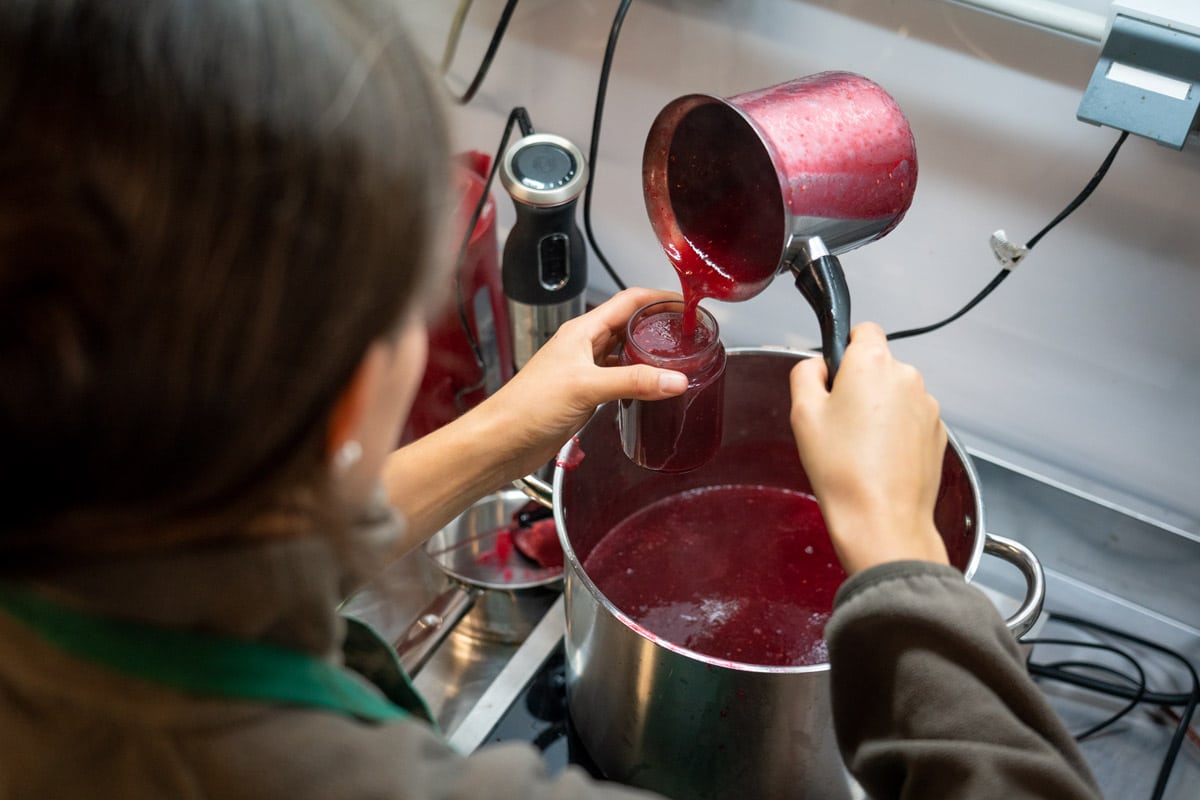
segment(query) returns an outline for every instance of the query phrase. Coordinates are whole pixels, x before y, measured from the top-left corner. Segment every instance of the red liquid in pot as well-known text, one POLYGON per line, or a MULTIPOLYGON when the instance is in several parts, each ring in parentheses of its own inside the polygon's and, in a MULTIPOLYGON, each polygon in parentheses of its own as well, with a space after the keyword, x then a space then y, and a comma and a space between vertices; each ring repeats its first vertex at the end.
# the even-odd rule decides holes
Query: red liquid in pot
POLYGON ((641 626, 662 639, 711 657, 742 663, 772 666, 800 666, 826 663, 828 654, 823 635, 836 590, 846 577, 834 551, 816 500, 808 495, 776 487, 728 485, 696 489, 663 498, 621 521, 598 543, 584 562, 585 572, 612 603, 641 626))

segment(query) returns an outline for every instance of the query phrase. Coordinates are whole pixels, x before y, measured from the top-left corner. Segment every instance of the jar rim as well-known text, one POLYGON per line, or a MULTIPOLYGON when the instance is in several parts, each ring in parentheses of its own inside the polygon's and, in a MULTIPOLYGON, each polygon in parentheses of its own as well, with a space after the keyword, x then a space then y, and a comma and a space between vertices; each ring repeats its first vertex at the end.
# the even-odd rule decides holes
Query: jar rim
POLYGON ((642 362, 666 368, 688 371, 703 369, 713 362, 721 347, 719 326, 715 318, 706 308, 696 305, 696 323, 711 332, 711 338, 699 349, 677 355, 660 353, 647 349, 638 342, 634 334, 639 324, 646 319, 657 314, 678 314, 681 318, 686 308, 683 300, 660 300, 643 305, 632 314, 626 325, 626 346, 642 362))

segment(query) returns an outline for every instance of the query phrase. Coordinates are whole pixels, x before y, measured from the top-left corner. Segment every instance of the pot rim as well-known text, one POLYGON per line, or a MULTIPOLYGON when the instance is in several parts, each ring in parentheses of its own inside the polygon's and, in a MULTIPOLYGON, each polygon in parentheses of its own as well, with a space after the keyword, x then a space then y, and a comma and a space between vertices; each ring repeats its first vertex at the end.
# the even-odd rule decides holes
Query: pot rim
MULTIPOLYGON (((578 579, 598 603, 626 627, 650 643, 704 664, 744 672, 800 674, 825 672, 829 669, 829 661, 812 665, 786 666, 752 664, 714 657, 687 648, 663 638, 645 628, 627 615, 607 598, 590 578, 571 545, 562 501, 566 476, 571 470, 563 465, 575 463, 573 449, 579 447, 578 437, 572 437, 558 453, 553 481, 554 515, 557 532, 564 554, 564 576, 567 582, 578 579)), ((982 557, 985 542, 982 500, 978 478, 970 456, 947 425, 947 446, 952 448, 958 456, 971 489, 974 502, 974 517, 971 524, 974 534, 970 557, 963 570, 964 580, 970 582, 982 557)), ((727 358, 742 355, 765 355, 798 361, 806 358, 823 357, 819 352, 769 345, 727 348, 727 358)))

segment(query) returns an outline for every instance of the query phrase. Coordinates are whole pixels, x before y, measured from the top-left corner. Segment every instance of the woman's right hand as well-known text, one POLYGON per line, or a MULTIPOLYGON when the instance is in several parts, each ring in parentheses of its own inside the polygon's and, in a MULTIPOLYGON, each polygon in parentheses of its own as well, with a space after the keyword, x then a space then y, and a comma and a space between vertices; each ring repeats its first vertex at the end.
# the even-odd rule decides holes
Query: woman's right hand
POLYGON ((791 421, 802 461, 824 515, 834 545, 848 575, 887 561, 915 559, 949 563, 943 542, 932 520, 947 439, 936 400, 928 394, 918 370, 893 358, 882 330, 871 322, 855 327, 831 392, 826 389, 826 366, 821 358, 805 359, 793 369, 791 377, 792 399, 791 421))

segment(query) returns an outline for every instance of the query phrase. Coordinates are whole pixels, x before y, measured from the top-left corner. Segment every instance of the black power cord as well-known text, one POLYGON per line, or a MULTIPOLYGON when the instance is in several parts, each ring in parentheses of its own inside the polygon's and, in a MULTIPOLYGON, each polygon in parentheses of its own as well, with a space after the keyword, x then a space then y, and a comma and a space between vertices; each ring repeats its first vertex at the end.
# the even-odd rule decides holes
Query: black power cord
POLYGON ((957 320, 977 305, 1001 284, 1017 264, 1044 236, 1081 206, 1093 193, 1107 173, 1129 133, 1123 130, 1099 168, 1081 192, 1049 223, 1033 236, 990 282, 973 298, 955 313, 939 322, 930 325, 889 333, 886 339, 893 340, 907 338, 935 331, 957 320))
MULTIPOLYGON (((994 291, 1012 271, 1018 261, 1034 247, 1043 237, 1080 207, 1098 187, 1112 165, 1120 149, 1128 137, 1128 131, 1122 131, 1101 165, 1083 189, 1062 211, 1027 242, 1021 252, 1008 264, 971 300, 951 316, 934 324, 887 334, 889 340, 908 338, 937 330, 963 316, 994 291)), ((619 290, 627 287, 597 244, 591 221, 592 200, 599 140, 610 73, 615 50, 625 16, 632 0, 621 0, 612 23, 599 78, 588 159, 590 170, 584 198, 584 224, 586 236, 596 256, 619 290)))
MULTIPOLYGON (((1046 664, 1026 663, 1030 673, 1046 677, 1067 675, 1074 677, 1078 674, 1070 670, 1081 670, 1104 673, 1130 683, 1135 687, 1127 704, 1108 718, 1073 736, 1078 741, 1082 741, 1112 725, 1136 708, 1146 695, 1146 678, 1145 673, 1139 662, 1132 656, 1124 651, 1109 645, 1099 643, 1050 638, 1022 639, 1022 644, 1032 645, 1058 645, 1099 650, 1119 656, 1128 662, 1138 674, 1136 681, 1118 670, 1103 665, 1078 661, 1062 661, 1046 664)), ((1102 682, 1093 680, 1093 685, 1102 682)))
MULTIPOLYGON (((929 325, 888 333, 888 340, 898 340, 933 332, 961 318, 995 290, 1008 276, 1016 265, 1043 237, 1080 207, 1100 185, 1129 134, 1123 130, 1099 168, 1084 188, 1058 215, 1026 242, 984 288, 955 313, 940 321, 929 325)), ((583 218, 586 237, 595 255, 618 289, 625 289, 626 285, 599 246, 592 225, 592 202, 600 135, 611 67, 622 26, 632 0, 621 0, 613 19, 600 72, 588 155, 589 175, 585 190, 583 218)), ((484 81, 519 0, 507 0, 477 71, 464 94, 456 98, 462 105, 470 102, 484 81)), ((456 18, 442 63, 443 72, 448 69, 457 41, 457 28, 465 17, 470 2, 464 2, 456 18)))
POLYGON ((597 243, 593 230, 591 219, 593 188, 595 179, 599 140, 611 66, 624 18, 631 4, 631 0, 621 0, 613 20, 600 72, 588 155, 589 171, 584 200, 584 226, 587 239, 598 260, 619 290, 624 290, 626 286, 597 243))
MULTIPOLYGON (((599 75, 588 155, 589 174, 585 189, 583 216, 585 234, 591 248, 604 269, 619 290, 625 289, 626 285, 599 246, 592 224, 592 202, 600 136, 611 68, 624 19, 633 0, 621 0, 615 13, 599 75)), ((516 7, 517 0, 508 0, 494 30, 486 52, 473 80, 464 94, 456 99, 463 105, 472 100, 485 78, 516 7)), ((443 71, 448 69, 457 35, 452 31, 442 66, 443 71)), ((459 26, 468 6, 463 6, 456 19, 454 27, 459 26)), ((496 160, 502 156, 503 148, 496 160)))
MULTIPOLYGON (((518 0, 508 0, 503 10, 481 61, 472 80, 463 94, 454 98, 461 104, 467 104, 472 100, 485 80, 516 7, 518 0)), ((458 30, 469 6, 468 4, 462 7, 452 26, 451 35, 441 67, 443 72, 448 71, 457 43, 458 30)))
POLYGON ((1032 650, 1026 667, 1032 676, 1058 681, 1113 697, 1129 700, 1128 704, 1110 718, 1075 737, 1082 740, 1118 720, 1139 704, 1149 704, 1168 708, 1181 707, 1176 727, 1159 770, 1150 800, 1161 800, 1183 741, 1189 733, 1192 718, 1200 699, 1200 677, 1188 659, 1176 651, 1138 636, 1071 615, 1051 612, 1049 619, 1127 642, 1165 655, 1181 664, 1190 678, 1192 688, 1186 693, 1167 693, 1150 691, 1146 688, 1145 673, 1136 659, 1121 649, 1103 643, 1037 639, 1026 641, 1031 644, 1060 644, 1098 649, 1114 653, 1132 664, 1139 676, 1135 678, 1105 666, 1085 664, 1074 661, 1063 661, 1046 664, 1032 661, 1032 650), (1115 683, 1078 670, 1083 669, 1118 676, 1123 683, 1115 683))
POLYGON ((485 382, 486 365, 481 346, 471 326, 467 310, 467 303, 462 284, 462 270, 475 229, 491 196, 490 190, 509 141, 514 124, 518 127, 523 137, 535 132, 525 107, 513 107, 508 118, 477 203, 469 219, 455 260, 454 273, 457 310, 461 325, 481 375, 480 379, 476 384, 460 388, 456 393, 455 400, 456 406, 460 412, 465 410, 462 397, 481 388, 485 382))

